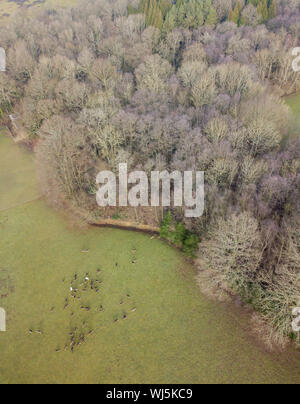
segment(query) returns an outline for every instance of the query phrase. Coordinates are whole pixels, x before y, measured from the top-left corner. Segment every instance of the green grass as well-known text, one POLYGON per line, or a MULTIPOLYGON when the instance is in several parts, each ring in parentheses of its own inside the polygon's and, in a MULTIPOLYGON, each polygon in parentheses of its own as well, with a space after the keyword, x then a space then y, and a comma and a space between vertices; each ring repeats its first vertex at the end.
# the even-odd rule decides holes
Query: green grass
POLYGON ((287 103, 290 107, 292 110, 294 114, 300 115, 300 93, 296 94, 295 94, 286 98, 287 103))
POLYGON ((291 126, 291 130, 290 128, 292 134, 299 135, 300 129, 300 93, 298 93, 291 96, 287 97, 286 98, 286 102, 290 108, 292 112, 291 126))
MULTIPOLYGON (((8 319, 6 333, 0 333, 0 383, 239 383, 295 383, 300 381, 300 361, 285 361, 285 357, 268 354, 259 349, 246 334, 249 318, 229 307, 208 301, 200 294, 194 278, 194 270, 182 261, 181 254, 167 245, 146 235, 115 230, 92 228, 81 230, 71 227, 61 215, 47 207, 44 201, 40 200, 0 212, 0 306, 6 308, 8 319), (85 293, 81 288, 81 300, 71 298, 70 285, 77 288, 88 272, 91 279, 102 281, 98 293, 88 287, 85 293), (70 332, 77 327, 85 336, 86 342, 72 352, 63 348, 70 344, 70 332), (81 310, 81 305, 90 307, 90 311, 81 310), (73 282, 75 273, 78 277, 78 285, 73 282), (64 309, 66 298, 70 305, 64 309), (95 331, 88 337, 89 330, 95 331)), ((14 185, 9 185, 10 177, 16 187, 24 190, 23 200, 36 195, 36 186, 32 180, 32 159, 30 155, 13 144, 9 138, 0 137, 0 184, 4 176, 6 185, 1 188, 1 194, 5 194, 3 206, 22 202, 18 195, 14 202, 14 185), (17 169, 22 170, 22 183, 15 181, 17 169)))
POLYGON ((39 197, 40 193, 38 189, 36 178, 36 172, 32 155, 26 150, 17 147, 13 148, 11 142, 7 140, 4 136, 0 136, 0 148, 1 152, 0 167, 0 212, 16 205, 33 200, 39 197))

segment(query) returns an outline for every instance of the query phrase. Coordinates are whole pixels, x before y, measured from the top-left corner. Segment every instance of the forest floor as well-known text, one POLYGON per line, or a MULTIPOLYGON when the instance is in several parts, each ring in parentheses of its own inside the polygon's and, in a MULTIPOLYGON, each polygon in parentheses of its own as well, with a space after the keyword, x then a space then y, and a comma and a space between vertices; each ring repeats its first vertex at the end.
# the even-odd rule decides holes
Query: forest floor
POLYGON ((185 263, 180 253, 152 236, 119 230, 72 227, 61 214, 52 210, 41 200, 24 203, 39 196, 32 154, 0 133, 0 210, 6 209, 0 213, 0 304, 7 312, 7 333, 0 333, 0 383, 297 383, 300 378, 300 359, 294 351, 292 355, 268 354, 249 337, 249 315, 232 306, 211 302, 201 295, 194 279, 194 268, 185 263))

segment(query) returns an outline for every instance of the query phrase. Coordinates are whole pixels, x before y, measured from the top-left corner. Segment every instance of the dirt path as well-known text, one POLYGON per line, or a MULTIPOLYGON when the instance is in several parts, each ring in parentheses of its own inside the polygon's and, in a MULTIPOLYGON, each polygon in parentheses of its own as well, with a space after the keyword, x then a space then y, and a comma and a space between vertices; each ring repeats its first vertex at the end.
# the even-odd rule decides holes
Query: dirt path
POLYGON ((146 225, 141 225, 123 221, 119 220, 107 219, 102 219, 104 220, 94 221, 90 221, 89 224, 93 226, 100 227, 105 227, 118 229, 145 233, 152 234, 159 234, 160 230, 158 227, 154 227, 146 225))

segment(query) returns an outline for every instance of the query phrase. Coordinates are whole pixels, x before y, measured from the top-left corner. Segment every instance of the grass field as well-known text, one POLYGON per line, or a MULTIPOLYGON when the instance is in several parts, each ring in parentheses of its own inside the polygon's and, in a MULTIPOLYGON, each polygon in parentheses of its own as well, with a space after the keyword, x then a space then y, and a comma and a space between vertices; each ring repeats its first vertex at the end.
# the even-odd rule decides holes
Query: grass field
POLYGON ((42 7, 49 6, 47 7, 58 6, 71 6, 75 4, 77 0, 0 0, 0 18, 10 17, 15 12, 20 9, 26 9, 32 7, 42 7))
POLYGON ((296 133, 294 134, 299 135, 300 129, 300 93, 292 95, 286 98, 286 101, 288 105, 291 109, 293 116, 292 115, 291 126, 291 132, 296 133))
MULTIPOLYGON (((72 228, 60 214, 49 209, 42 199, 0 212, 0 304, 7 312, 7 333, 0 333, 0 383, 238 383, 271 383, 300 382, 300 360, 285 361, 285 357, 268 354, 258 348, 247 335, 249 317, 226 306, 209 302, 200 294, 195 282, 193 268, 183 262, 180 253, 163 243, 146 235, 114 230, 91 228, 83 230, 72 228)), ((0 135, 0 161, 1 207, 6 209, 38 195, 34 177, 32 156, 12 143, 10 139, 0 135)))
POLYGON ((18 148, 12 148, 10 142, 8 143, 6 138, 1 135, 0 140, 1 159, 0 160, 0 212, 10 207, 24 203, 38 198, 40 195, 37 184, 36 177, 36 172, 32 155, 24 149, 18 148))

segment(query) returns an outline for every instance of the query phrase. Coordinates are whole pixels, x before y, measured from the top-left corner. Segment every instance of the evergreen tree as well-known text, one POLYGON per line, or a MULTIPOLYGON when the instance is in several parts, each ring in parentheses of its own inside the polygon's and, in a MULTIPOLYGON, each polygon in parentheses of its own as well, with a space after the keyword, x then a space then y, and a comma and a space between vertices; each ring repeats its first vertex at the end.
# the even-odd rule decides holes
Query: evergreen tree
POLYGON ((167 33, 168 32, 172 30, 176 27, 177 23, 177 10, 174 8, 176 7, 172 7, 170 11, 167 14, 164 25, 164 29, 167 33))
POLYGON ((182 250, 187 256, 194 257, 196 252, 198 248, 199 239, 198 238, 195 234, 191 234, 187 236, 183 242, 183 245, 182 250))
POLYGON ((148 11, 149 4, 149 0, 141 0, 140 3, 139 8, 139 12, 144 13, 146 15, 148 11))
POLYGON ((168 211, 167 215, 166 215, 161 224, 160 229, 160 236, 164 239, 169 240, 171 236, 171 232, 172 216, 170 211, 168 211))
POLYGON ((276 17, 277 15, 277 4, 276 0, 270 0, 269 7, 269 19, 272 19, 276 17))
POLYGON ((178 8, 176 4, 175 8, 177 11, 176 20, 177 26, 183 25, 182 26, 186 25, 185 24, 186 14, 186 8, 184 3, 183 2, 178 6, 178 8))
POLYGON ((211 7, 208 15, 206 19, 206 24, 214 26, 217 24, 218 20, 217 13, 214 7, 211 7))
POLYGON ((155 6, 154 2, 157 0, 148 0, 148 8, 147 6, 145 12, 146 18, 146 22, 147 26, 148 26, 152 25, 152 21, 154 18, 154 10, 155 6))
POLYGON ((179 222, 181 223, 177 223, 175 227, 175 231, 173 235, 172 236, 172 242, 178 247, 182 247, 185 239, 186 239, 187 235, 187 231, 183 223, 179 222))
POLYGON ((240 0, 238 0, 237 4, 236 5, 237 10, 238 8, 239 13, 243 12, 242 11, 242 5, 240 0))
MULTIPOLYGON (((205 24, 215 26, 218 22, 218 16, 216 10, 213 5, 212 0, 177 0, 175 3, 171 0, 140 0, 138 11, 129 5, 128 10, 129 14, 133 14, 139 12, 145 14, 146 18, 146 22, 148 26, 152 25, 160 29, 164 26, 164 31, 167 32, 175 28, 180 26, 191 29, 194 29, 205 24)), ((261 17, 261 22, 265 22, 270 19, 275 18, 277 14, 277 0, 246 0, 245 5, 251 4, 257 8, 258 13, 261 17)), ((233 22, 240 26, 245 24, 245 19, 243 15, 243 6, 241 0, 237 0, 234 8, 229 15, 228 20, 233 22)))
POLYGON ((268 20, 269 16, 268 4, 268 0, 262 0, 258 6, 257 9, 258 12, 261 16, 261 22, 266 22, 268 20))
POLYGON ((241 1, 238 1, 235 6, 234 10, 230 13, 229 17, 229 21, 231 21, 237 24, 238 25, 240 25, 241 19, 242 6, 240 2, 241 1))
POLYGON ((157 0, 141 0, 139 8, 139 12, 145 14, 146 18, 146 22, 147 26, 154 26, 157 28, 161 29, 163 25, 163 16, 159 4, 157 0))
POLYGON ((162 13, 163 18, 165 18, 168 12, 169 12, 173 5, 172 0, 159 0, 159 7, 162 13))
POLYGON ((245 25, 245 18, 243 14, 241 14, 239 24, 239 26, 245 25))
POLYGON ((168 13, 166 17, 166 21, 165 28, 171 29, 177 26, 181 26, 193 29, 198 27, 204 25, 205 19, 205 14, 204 9, 206 5, 207 11, 207 18, 210 12, 209 19, 212 24, 213 24, 215 20, 213 8, 211 4, 211 0, 178 0, 173 6, 168 13))
POLYGON ((153 17, 152 25, 159 29, 161 29, 163 25, 163 15, 158 3, 156 3, 154 14, 154 19, 153 17))
POLYGON ((187 28, 195 29, 196 28, 203 25, 204 23, 204 16, 203 14, 201 5, 198 0, 190 0, 190 2, 185 2, 184 7, 184 16, 183 25, 187 28))

